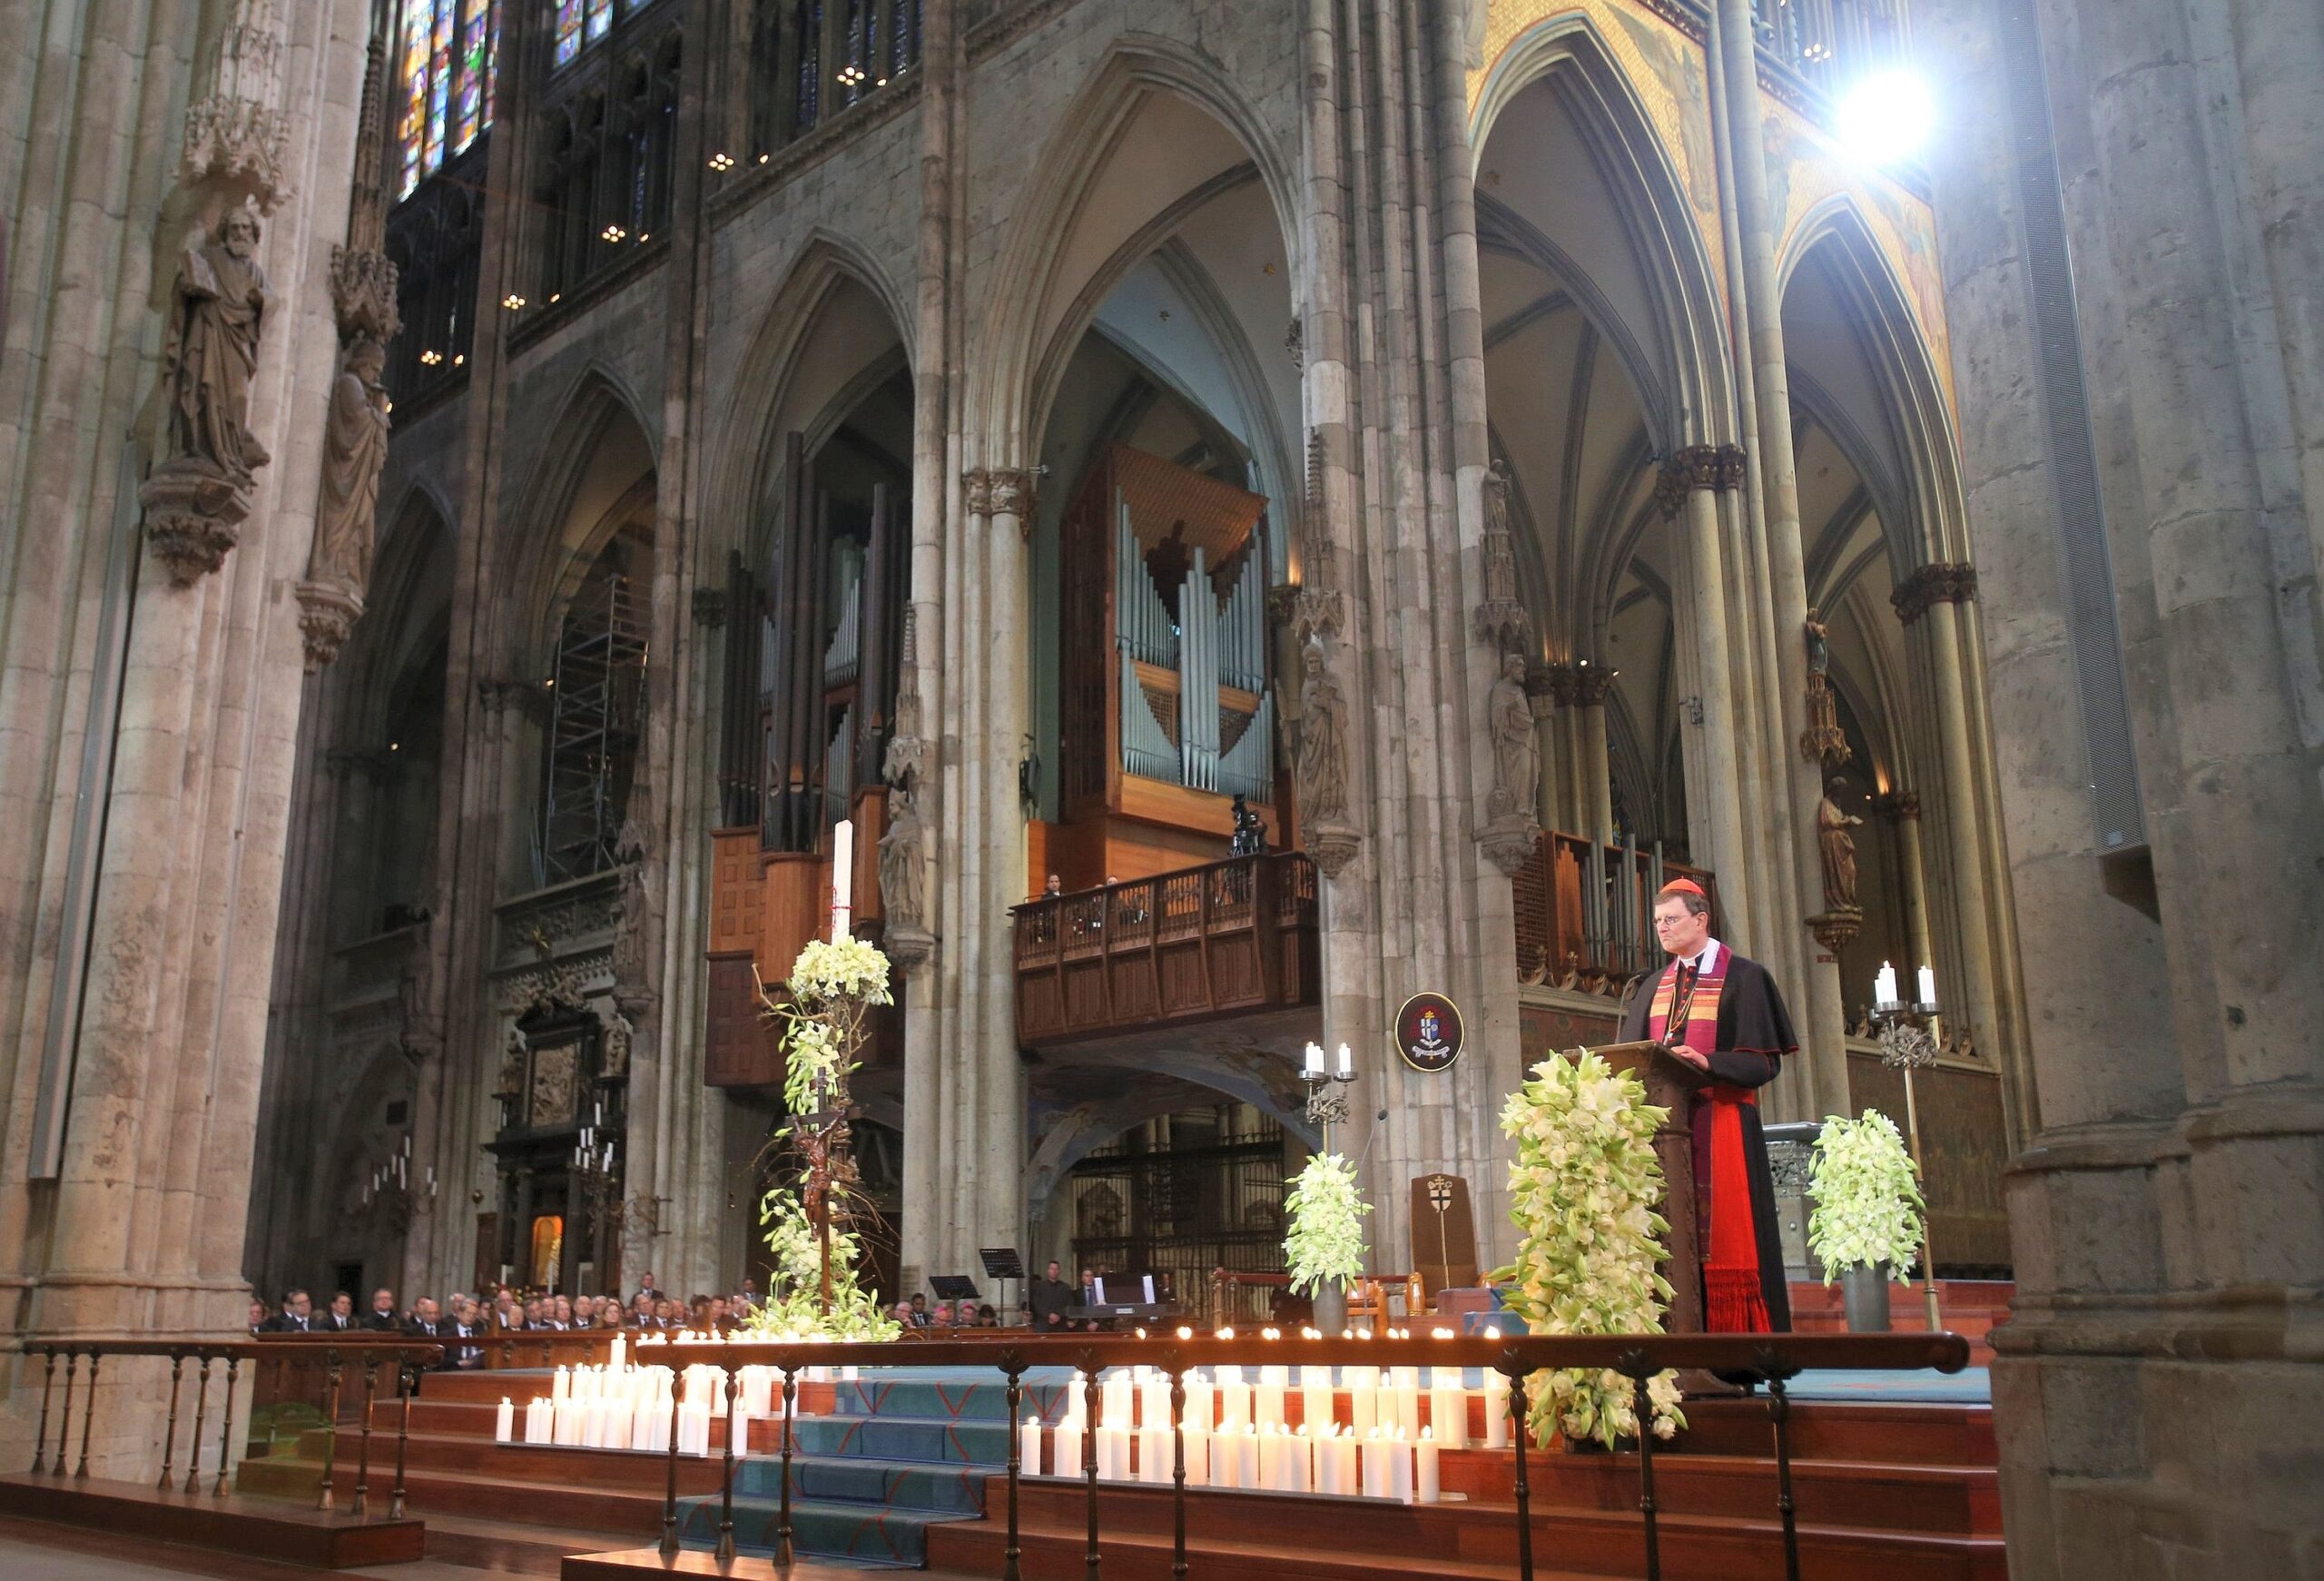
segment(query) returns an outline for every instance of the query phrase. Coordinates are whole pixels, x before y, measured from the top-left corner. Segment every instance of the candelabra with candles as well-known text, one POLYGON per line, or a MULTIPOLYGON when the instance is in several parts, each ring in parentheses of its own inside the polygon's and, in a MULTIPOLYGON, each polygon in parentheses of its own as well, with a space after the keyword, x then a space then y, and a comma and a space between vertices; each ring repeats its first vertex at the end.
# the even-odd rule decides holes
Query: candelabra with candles
MULTIPOLYGON (((1876 976, 1871 1017, 1886 1064, 1901 1072, 1905 1089, 1908 1143, 1926 1199, 1927 1179, 1917 1118, 1915 1072, 1935 1063, 1939 1046, 1930 1028, 1939 1013, 1933 968, 1923 966, 1917 971, 1917 1001, 1910 1004, 1901 1002, 1899 977, 1892 965, 1885 961, 1876 976)), ((1928 1327, 1933 1333, 1942 1329, 1933 1242, 1933 1211, 1925 1203, 1922 1250, 1928 1327)))
MULTIPOLYGON (((410 1133, 406 1131, 399 1148, 374 1168, 365 1185, 360 1204, 366 1210, 381 1204, 399 1230, 409 1225, 415 1208, 411 1181, 412 1142, 410 1133)), ((432 1201, 438 1193, 438 1182, 433 1164, 424 1169, 421 1193, 432 1201)))
POLYGON ((1348 1086, 1355 1080, 1351 1050, 1344 1042, 1337 1047, 1336 1070, 1326 1070, 1324 1051, 1319 1042, 1306 1043, 1301 1078, 1310 1091, 1305 1113, 1309 1123, 1319 1128, 1324 1152, 1330 1153, 1331 1126, 1345 1123, 1349 1117, 1348 1086))

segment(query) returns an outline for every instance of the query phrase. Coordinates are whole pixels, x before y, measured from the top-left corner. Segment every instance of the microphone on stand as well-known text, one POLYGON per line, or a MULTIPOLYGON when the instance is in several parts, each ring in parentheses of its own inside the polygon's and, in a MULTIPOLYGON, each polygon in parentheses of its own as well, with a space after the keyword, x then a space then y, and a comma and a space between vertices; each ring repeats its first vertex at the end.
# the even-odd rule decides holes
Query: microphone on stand
POLYGON ((1368 1135, 1366 1144, 1357 1161, 1356 1169, 1360 1172, 1366 1161, 1374 1141, 1376 1138, 1379 1124, 1388 1117, 1388 1109, 1384 1106, 1375 1114, 1374 1123, 1368 1135))

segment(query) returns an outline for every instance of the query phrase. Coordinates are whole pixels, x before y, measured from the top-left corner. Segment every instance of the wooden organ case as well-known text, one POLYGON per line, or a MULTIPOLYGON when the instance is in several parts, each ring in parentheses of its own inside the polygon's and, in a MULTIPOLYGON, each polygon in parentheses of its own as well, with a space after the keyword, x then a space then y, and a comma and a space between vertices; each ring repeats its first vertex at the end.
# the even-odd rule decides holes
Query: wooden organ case
POLYGON ((1160 873, 1220 858, 1233 829, 1231 797, 1241 794, 1275 839, 1279 837, 1275 710, 1268 684, 1266 499, 1128 445, 1113 445, 1085 475, 1060 523, 1059 825, 1036 828, 1034 889, 1053 871, 1068 890, 1160 873))

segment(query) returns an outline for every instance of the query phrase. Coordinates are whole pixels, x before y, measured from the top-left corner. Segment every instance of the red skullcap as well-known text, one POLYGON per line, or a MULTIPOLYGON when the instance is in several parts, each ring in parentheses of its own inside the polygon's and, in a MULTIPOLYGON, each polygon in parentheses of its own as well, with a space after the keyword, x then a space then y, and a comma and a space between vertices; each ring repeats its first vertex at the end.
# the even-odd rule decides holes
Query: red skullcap
POLYGON ((1690 879, 1682 876, 1666 883, 1659 893, 1659 897, 1666 897, 1675 894, 1690 894, 1699 897, 1707 897, 1701 886, 1690 879))

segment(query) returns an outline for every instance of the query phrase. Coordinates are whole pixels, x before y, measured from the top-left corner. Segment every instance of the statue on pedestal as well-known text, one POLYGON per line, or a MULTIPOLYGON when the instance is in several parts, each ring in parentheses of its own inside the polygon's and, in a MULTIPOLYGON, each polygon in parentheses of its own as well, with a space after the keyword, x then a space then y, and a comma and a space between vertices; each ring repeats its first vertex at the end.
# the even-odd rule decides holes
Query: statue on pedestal
POLYGON ((1821 862, 1825 904, 1828 911, 1842 912, 1857 910, 1857 868, 1854 837, 1848 831, 1863 823, 1862 817, 1845 814, 1827 793, 1820 801, 1817 812, 1817 835, 1821 862))
POLYGON ((158 461, 140 492, 153 548, 182 586, 217 568, 239 539, 239 527, 250 511, 252 475, 271 458, 247 424, 260 344, 271 292, 256 252, 261 236, 258 217, 246 207, 225 213, 212 235, 186 249, 180 260, 164 345, 163 415, 158 461))

